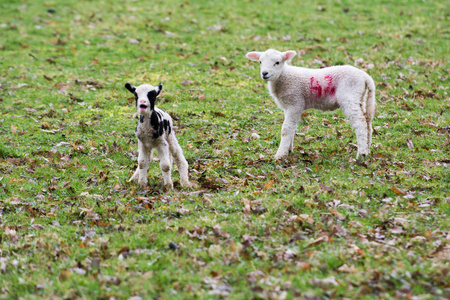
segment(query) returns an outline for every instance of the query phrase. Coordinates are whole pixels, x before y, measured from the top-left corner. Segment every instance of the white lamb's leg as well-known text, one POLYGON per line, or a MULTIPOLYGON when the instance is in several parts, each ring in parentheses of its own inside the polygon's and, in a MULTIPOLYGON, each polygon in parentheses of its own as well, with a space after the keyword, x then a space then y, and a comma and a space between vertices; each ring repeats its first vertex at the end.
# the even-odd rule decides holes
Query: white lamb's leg
POLYGON ((180 176, 180 182, 182 187, 190 187, 191 185, 188 178, 188 164, 183 154, 183 152, 175 136, 173 134, 169 136, 169 144, 170 150, 176 165, 177 165, 180 176))
MULTIPOLYGON (((145 187, 146 186, 148 182, 147 177, 147 173, 149 166, 150 161, 149 158, 151 151, 151 149, 147 149, 139 140, 138 145, 139 150, 138 161, 138 170, 135 172, 138 172, 138 182, 141 187, 145 187)), ((132 179, 135 176, 133 175, 132 179)))
POLYGON ((171 169, 170 158, 169 145, 165 142, 163 142, 157 147, 158 157, 160 161, 160 167, 163 174, 164 185, 166 188, 173 189, 173 183, 171 177, 171 169))
POLYGON ((355 99, 347 102, 348 104, 341 107, 341 108, 349 121, 356 134, 357 144, 358 149, 356 158, 358 159, 359 155, 368 155, 370 150, 369 151, 369 146, 370 140, 368 124, 364 113, 361 108, 358 97, 355 97, 355 99))
POLYGON ((289 152, 293 150, 293 142, 295 134, 301 113, 301 111, 285 110, 285 119, 282 126, 281 135, 281 140, 279 148, 275 156, 275 159, 282 159, 286 157, 289 152))

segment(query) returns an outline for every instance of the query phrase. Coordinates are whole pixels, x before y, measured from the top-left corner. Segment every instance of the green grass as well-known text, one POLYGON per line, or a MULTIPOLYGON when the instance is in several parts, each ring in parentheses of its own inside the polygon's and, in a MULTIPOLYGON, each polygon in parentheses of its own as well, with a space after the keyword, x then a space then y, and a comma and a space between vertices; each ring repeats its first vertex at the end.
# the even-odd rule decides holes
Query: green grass
POLYGON ((263 299, 326 299, 335 298, 370 299, 389 298, 442 299, 449 296, 450 108, 449 89, 449 13, 447 1, 276 1, 84 1, 2 1, 0 13, 0 298, 13 299, 108 299, 149 298, 174 299, 198 298, 263 299), (365 162, 356 161, 356 138, 342 112, 308 111, 300 121, 292 155, 284 161, 272 160, 279 144, 283 113, 276 107, 259 75, 259 65, 244 58, 248 51, 269 49, 297 50, 293 65, 316 68, 326 65, 353 64, 358 59, 377 84, 377 109, 372 154, 365 162), (157 105, 180 119, 175 121, 177 136, 189 163, 190 179, 199 185, 193 190, 180 190, 178 172, 173 172, 175 191, 165 192, 161 189, 161 174, 157 162, 151 165, 147 190, 127 181, 136 167, 134 100, 124 87, 125 82, 136 84, 163 82, 164 88, 157 105), (170 241, 179 246, 178 251, 171 248, 170 241), (260 139, 251 138, 252 133, 259 133, 260 139))

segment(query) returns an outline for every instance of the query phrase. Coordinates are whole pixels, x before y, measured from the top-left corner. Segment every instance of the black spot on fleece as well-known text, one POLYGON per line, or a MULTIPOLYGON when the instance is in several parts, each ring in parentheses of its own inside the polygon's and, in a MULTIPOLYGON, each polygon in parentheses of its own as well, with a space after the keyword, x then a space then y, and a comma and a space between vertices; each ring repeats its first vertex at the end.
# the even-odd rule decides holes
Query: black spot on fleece
POLYGON ((151 114, 150 121, 151 126, 152 126, 155 131, 153 135, 153 139, 154 137, 155 139, 164 134, 164 132, 167 132, 167 134, 171 134, 172 128, 171 130, 170 121, 168 120, 163 118, 163 116, 160 112, 153 110, 151 114))

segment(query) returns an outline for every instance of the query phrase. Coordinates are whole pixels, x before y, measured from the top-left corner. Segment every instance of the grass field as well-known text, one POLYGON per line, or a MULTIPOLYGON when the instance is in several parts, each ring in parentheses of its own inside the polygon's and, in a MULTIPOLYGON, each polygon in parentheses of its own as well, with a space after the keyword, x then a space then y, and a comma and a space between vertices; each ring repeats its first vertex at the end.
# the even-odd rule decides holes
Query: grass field
POLYGON ((450 131, 449 64, 450 34, 448 1, 344 1, 236 1, 121 1, 30 0, 0 2, 0 299, 218 299, 342 299, 447 299, 450 295, 450 131), (377 110, 372 153, 365 161, 356 161, 356 137, 342 112, 307 111, 301 120, 294 143, 294 151, 284 162, 272 159, 279 145, 283 114, 269 96, 264 82, 258 77, 259 65, 244 58, 247 51, 270 49, 298 51, 292 65, 315 68, 343 64, 357 65, 372 76, 377 86, 377 110), (175 191, 166 192, 162 190, 159 163, 153 162, 148 173, 149 187, 145 189, 127 181, 138 164, 134 99, 124 87, 124 83, 165 85, 157 105, 174 116, 177 136, 189 163, 190 179, 199 185, 194 189, 180 190, 178 172, 173 172, 175 191))

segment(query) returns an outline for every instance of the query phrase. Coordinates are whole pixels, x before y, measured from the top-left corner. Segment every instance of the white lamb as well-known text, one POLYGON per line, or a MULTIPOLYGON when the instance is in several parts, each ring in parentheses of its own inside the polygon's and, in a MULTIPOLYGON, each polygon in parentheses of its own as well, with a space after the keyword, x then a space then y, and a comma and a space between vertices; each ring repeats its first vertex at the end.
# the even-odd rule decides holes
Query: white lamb
POLYGON ((351 66, 336 66, 320 69, 311 69, 292 66, 287 63, 296 55, 295 51, 280 52, 276 50, 270 49, 264 52, 250 52, 245 56, 254 61, 259 61, 261 65, 260 70, 262 79, 268 82, 269 92, 280 109, 284 110, 285 118, 282 126, 280 146, 274 159, 284 159, 293 148, 293 142, 298 123, 303 111, 309 109, 319 109, 325 111, 335 110, 340 107, 350 122, 356 133, 357 141, 357 155, 369 155, 372 138, 372 122, 375 111, 375 85, 373 79, 365 72, 351 66))
POLYGON ((171 169, 174 158, 179 171, 181 186, 185 187, 189 187, 190 183, 188 179, 188 164, 178 143, 173 128, 173 121, 169 114, 162 110, 154 107, 156 98, 160 93, 162 89, 161 83, 156 87, 148 84, 144 84, 136 87, 126 82, 125 88, 135 95, 136 105, 137 112, 140 116, 136 129, 136 136, 138 139, 138 167, 129 181, 135 180, 144 188, 147 184, 147 171, 152 160, 152 150, 156 148, 160 162, 160 167, 163 173, 164 185, 166 188, 173 189, 173 183, 171 179, 171 169))

